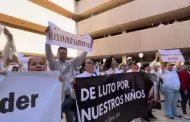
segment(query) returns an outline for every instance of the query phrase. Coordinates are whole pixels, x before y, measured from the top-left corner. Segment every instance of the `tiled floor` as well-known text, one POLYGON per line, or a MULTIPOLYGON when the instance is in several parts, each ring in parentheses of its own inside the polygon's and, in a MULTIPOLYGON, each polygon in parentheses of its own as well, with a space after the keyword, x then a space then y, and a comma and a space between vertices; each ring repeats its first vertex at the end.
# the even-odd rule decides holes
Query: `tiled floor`
MULTIPOLYGON (((153 114, 159 119, 155 120, 152 120, 152 122, 190 122, 190 120, 181 119, 177 118, 174 119, 176 120, 171 120, 166 117, 165 118, 164 111, 162 110, 153 110, 153 114)), ((64 119, 62 122, 66 122, 64 119)), ((179 110, 181 111, 180 107, 179 110)), ((189 111, 190 113, 190 110, 188 110, 189 111)))
MULTIPOLYGON (((167 116, 166 118, 163 110, 159 110, 158 112, 158 110, 154 110, 154 115, 159 119, 157 120, 153 120, 153 122, 190 122, 190 120, 181 119, 177 118, 175 118, 175 120, 168 119, 167 116)), ((182 110, 180 109, 179 109, 180 111, 182 110)))

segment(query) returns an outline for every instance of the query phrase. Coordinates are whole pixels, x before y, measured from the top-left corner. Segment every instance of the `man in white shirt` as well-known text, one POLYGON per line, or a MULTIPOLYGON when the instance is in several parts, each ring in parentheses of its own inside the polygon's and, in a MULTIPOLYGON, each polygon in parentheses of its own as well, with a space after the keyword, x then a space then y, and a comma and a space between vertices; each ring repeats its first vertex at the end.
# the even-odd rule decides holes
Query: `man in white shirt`
POLYGON ((128 61, 128 66, 131 68, 126 72, 137 72, 138 70, 138 66, 136 61, 133 61, 132 59, 128 61))

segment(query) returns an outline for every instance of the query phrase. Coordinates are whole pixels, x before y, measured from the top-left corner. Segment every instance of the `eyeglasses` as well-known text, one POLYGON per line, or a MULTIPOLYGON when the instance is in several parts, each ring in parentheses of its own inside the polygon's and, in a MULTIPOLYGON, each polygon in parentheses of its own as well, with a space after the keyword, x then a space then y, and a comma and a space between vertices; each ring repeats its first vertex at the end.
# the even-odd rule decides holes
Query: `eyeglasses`
POLYGON ((58 52, 60 56, 61 55, 66 55, 66 53, 64 52, 58 52))

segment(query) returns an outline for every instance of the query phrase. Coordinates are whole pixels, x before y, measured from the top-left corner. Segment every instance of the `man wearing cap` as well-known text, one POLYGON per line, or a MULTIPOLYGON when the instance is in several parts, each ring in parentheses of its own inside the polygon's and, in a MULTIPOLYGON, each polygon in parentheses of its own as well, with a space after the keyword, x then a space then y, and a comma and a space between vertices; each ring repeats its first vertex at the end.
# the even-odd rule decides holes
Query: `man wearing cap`
POLYGON ((132 60, 131 58, 128 62, 128 65, 130 69, 126 72, 137 72, 138 71, 138 67, 137 62, 132 60))

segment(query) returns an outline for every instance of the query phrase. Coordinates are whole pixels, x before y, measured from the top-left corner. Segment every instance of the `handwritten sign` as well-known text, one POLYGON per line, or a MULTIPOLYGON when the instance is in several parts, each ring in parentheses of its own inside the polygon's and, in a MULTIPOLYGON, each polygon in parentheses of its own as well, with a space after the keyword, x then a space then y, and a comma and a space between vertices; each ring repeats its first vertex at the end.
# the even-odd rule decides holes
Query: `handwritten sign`
POLYGON ((178 49, 174 50, 159 50, 159 52, 164 63, 165 62, 174 62, 179 61, 184 62, 185 60, 180 50, 178 49))

